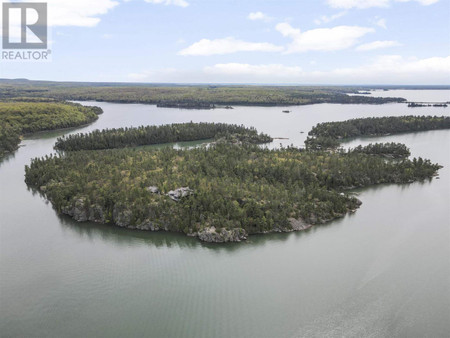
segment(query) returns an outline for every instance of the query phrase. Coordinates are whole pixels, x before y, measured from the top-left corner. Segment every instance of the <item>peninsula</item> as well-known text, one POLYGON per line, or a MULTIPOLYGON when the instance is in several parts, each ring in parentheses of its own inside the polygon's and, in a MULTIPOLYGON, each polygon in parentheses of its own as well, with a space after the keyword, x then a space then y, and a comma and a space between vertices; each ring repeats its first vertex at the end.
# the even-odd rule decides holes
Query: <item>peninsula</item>
POLYGON ((89 107, 78 104, 50 99, 40 98, 19 98, 0 101, 0 157, 16 150, 21 140, 22 135, 31 133, 79 126, 90 123, 98 119, 98 115, 103 112, 101 108, 97 107, 89 107))

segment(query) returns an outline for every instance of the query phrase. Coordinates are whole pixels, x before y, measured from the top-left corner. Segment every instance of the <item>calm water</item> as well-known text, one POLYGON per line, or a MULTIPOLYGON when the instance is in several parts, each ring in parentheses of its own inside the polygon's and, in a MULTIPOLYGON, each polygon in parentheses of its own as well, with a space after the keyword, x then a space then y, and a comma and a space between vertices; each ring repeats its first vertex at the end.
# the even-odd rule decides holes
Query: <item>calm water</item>
MULTIPOLYGON (((394 90, 387 90, 389 91, 380 90, 370 91, 371 94, 367 95, 378 97, 400 97, 404 98, 409 101, 422 102, 446 102, 450 101, 450 91, 442 89, 443 90, 409 90, 398 89, 394 90)), ((367 96, 365 93, 363 96, 367 96)))
MULTIPOLYGON (((245 244, 210 245, 176 234, 141 232, 87 223, 77 223, 66 217, 58 216, 42 197, 29 191, 24 182, 24 166, 34 157, 51 153, 56 136, 73 131, 40 134, 27 138, 19 150, 0 164, 0 251, 0 336, 5 337, 333 337, 449 337, 450 330, 450 130, 434 131, 371 139, 353 140, 347 146, 378 141, 395 141, 407 143, 414 156, 422 156, 444 165, 439 180, 405 185, 385 185, 361 190, 359 197, 364 203, 355 214, 305 232, 251 237, 245 244)), ((276 137, 288 137, 273 143, 302 145, 307 133, 317 122, 349 119, 353 117, 416 114, 449 115, 450 108, 408 108, 403 104, 391 104, 380 106, 327 104, 289 108, 293 113, 281 114, 282 107, 272 108, 238 107, 232 110, 191 111, 159 108, 147 105, 97 103, 105 112, 95 124, 78 130, 86 131, 98 128, 192 121, 215 121, 246 124, 276 137)), ((431 95, 430 92, 412 91, 408 95, 431 95)))

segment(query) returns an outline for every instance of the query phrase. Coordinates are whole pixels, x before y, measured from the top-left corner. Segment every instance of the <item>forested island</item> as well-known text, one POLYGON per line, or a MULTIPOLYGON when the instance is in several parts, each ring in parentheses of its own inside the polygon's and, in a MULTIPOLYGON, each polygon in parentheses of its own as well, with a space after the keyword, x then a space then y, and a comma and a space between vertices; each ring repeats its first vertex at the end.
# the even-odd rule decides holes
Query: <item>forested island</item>
POLYGON ((241 85, 159 85, 115 83, 90 83, 34 81, 22 80, 10 80, 2 79, 0 83, 0 99, 20 96, 53 98, 59 100, 100 101, 120 103, 135 103, 154 104, 160 107, 166 107, 192 109, 212 109, 219 106, 245 105, 260 106, 280 106, 325 103, 360 104, 382 104, 392 102, 407 102, 402 98, 387 98, 364 96, 352 96, 346 94, 356 92, 361 88, 334 86, 263 86, 241 85))
MULTIPOLYGON (((116 149, 67 151, 57 155, 34 159, 25 170, 25 179, 27 184, 37 189, 49 199, 58 212, 69 215, 76 220, 115 224, 122 227, 144 230, 161 230, 181 232, 207 242, 242 241, 252 234, 301 230, 332 220, 358 208, 361 202, 349 193, 349 189, 383 183, 406 183, 431 177, 436 174, 440 166, 422 158, 408 160, 409 151, 406 146, 397 143, 371 145, 347 150, 328 151, 290 147, 272 150, 247 142, 244 137, 242 142, 220 142, 191 149, 175 149, 168 147, 157 149, 128 148, 116 149)), ((83 136, 76 136, 71 150, 84 147, 91 138, 100 137, 101 131, 83 136)), ((133 135, 139 130, 145 131, 147 127, 123 129, 121 133, 133 135)), ((231 126, 231 130, 247 133, 247 129, 231 126)), ((210 129, 210 124, 203 124, 202 128, 210 129)), ((173 124, 162 128, 173 128, 173 124)), ((193 130, 193 124, 186 124, 193 130)), ((255 135, 261 135, 251 128, 255 135)))
POLYGON ((450 117, 446 116, 410 116, 404 116, 378 117, 354 119, 344 121, 319 123, 308 133, 308 137, 305 143, 308 149, 330 149, 338 147, 343 139, 364 136, 380 136, 400 133, 421 131, 443 129, 450 129, 450 117))
POLYGON ((194 123, 186 123, 157 126, 143 126, 135 128, 122 128, 114 129, 96 130, 88 134, 78 134, 61 137, 57 139, 54 149, 66 151, 83 150, 94 150, 133 147, 146 145, 170 143, 213 139, 217 142, 244 143, 249 144, 258 144, 271 142, 274 140, 268 135, 259 133, 253 128, 247 128, 243 126, 233 125, 221 123, 194 123))
POLYGON ((0 101, 0 157, 17 149, 21 140, 21 136, 28 133, 80 126, 95 121, 102 112, 101 108, 97 107, 88 107, 73 103, 65 102, 58 102, 51 99, 39 98, 19 98, 6 101, 0 101))

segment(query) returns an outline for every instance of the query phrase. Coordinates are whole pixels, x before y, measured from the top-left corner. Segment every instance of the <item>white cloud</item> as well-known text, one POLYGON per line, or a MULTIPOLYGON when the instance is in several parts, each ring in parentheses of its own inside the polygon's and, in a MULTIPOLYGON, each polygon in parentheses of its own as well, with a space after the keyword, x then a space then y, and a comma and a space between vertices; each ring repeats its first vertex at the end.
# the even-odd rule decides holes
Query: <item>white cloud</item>
MULTIPOLYGON (((92 27, 96 26, 101 21, 100 17, 119 5, 119 1, 117 0, 46 0, 48 12, 48 26, 69 26, 92 27)), ((171 5, 185 7, 189 5, 185 0, 144 0, 149 3, 171 5)), ((42 2, 42 0, 21 0, 25 2, 42 2)))
POLYGON ((353 68, 347 68, 335 69, 330 75, 336 78, 340 78, 345 79, 351 83, 375 83, 398 84, 450 84, 450 56, 446 57, 434 57, 423 59, 412 58, 406 59, 399 55, 389 55, 379 57, 371 64, 353 68))
POLYGON ((214 81, 218 83, 222 80, 228 82, 261 82, 272 83, 276 82, 293 83, 306 83, 363 84, 450 84, 450 57, 435 57, 423 59, 410 58, 406 59, 398 55, 388 55, 375 58, 372 63, 356 67, 340 68, 328 71, 304 71, 299 67, 291 67, 280 65, 254 65, 234 63, 220 64, 205 68, 204 72, 210 75, 214 75, 214 81))
POLYGON ((302 33, 299 29, 295 29, 289 23, 281 23, 276 26, 276 28, 283 36, 291 38, 293 40, 289 45, 286 52, 291 53, 311 51, 332 51, 345 49, 351 47, 357 43, 359 38, 369 33, 374 32, 374 29, 365 27, 353 26, 337 26, 333 28, 323 28, 310 30, 302 33))
POLYGON ((263 13, 259 11, 257 12, 253 12, 249 13, 248 18, 250 20, 256 21, 257 20, 261 20, 267 22, 272 21, 270 20, 274 19, 264 13, 263 13))
MULTIPOLYGON (((98 0, 94 2, 90 0, 79 0, 75 1, 67 0, 47 0, 48 26, 71 26, 92 27, 97 25, 101 21, 100 16, 105 14, 119 4, 119 2, 111 0, 98 0)), ((15 40, 20 39, 20 15, 18 16, 10 15, 10 30, 9 35, 11 39, 15 40)), ((42 2, 42 0, 28 0, 25 2, 42 2)), ((2 14, 2 9, 0 5, 0 17, 2 14)), ((47 42, 51 45, 51 39, 47 42)), ((4 35, 1 30, 0 35, 4 35)), ((37 21, 37 13, 35 18, 37 21)))
POLYGON ((408 2, 413 1, 417 2, 422 5, 430 5, 438 2, 440 0, 381 0, 327 0, 328 5, 334 8, 342 8, 346 9, 355 8, 359 8, 361 9, 375 7, 388 7, 393 1, 400 2, 408 2))
POLYGON ((280 32, 283 36, 288 37, 293 37, 291 38, 298 37, 301 35, 300 29, 293 28, 290 24, 285 22, 286 23, 280 23, 276 25, 276 30, 280 32))
MULTIPOLYGON (((48 21, 48 26, 71 26, 92 27, 97 25, 101 21, 100 16, 105 14, 119 4, 119 1, 109 0, 98 0, 94 1, 90 0, 79 0, 75 1, 69 0, 47 0, 48 21)), ((42 2, 42 0, 23 0, 26 2, 42 2)), ((11 22, 11 25, 20 24, 20 20, 16 22, 11 22)))
POLYGON ((354 67, 332 69, 328 71, 306 71, 298 66, 287 66, 280 64, 263 64, 255 65, 243 63, 225 63, 206 67, 201 70, 193 71, 178 70, 171 68, 129 74, 128 78, 133 81, 151 82, 182 83, 264 83, 343 84, 419 84, 428 85, 450 84, 450 57, 433 57, 424 59, 406 58, 396 55, 388 55, 375 58, 371 63, 354 67))
POLYGON ((327 0, 328 5, 334 8, 343 8, 347 9, 354 8, 360 8, 381 7, 386 7, 390 4, 390 0, 327 0))
POLYGON ((173 5, 182 7, 186 7, 190 5, 189 4, 187 1, 183 0, 145 0, 145 2, 150 3, 156 4, 173 5))
POLYGON ((75 1, 67 0, 47 0, 48 16, 48 22, 49 26, 75 26, 92 27, 97 25, 100 21, 100 16, 105 14, 119 4, 119 1, 107 0, 98 0, 94 1, 88 0, 79 0, 75 1))
POLYGON ((388 41, 376 41, 360 45, 355 49, 358 51, 368 51, 385 48, 398 46, 402 46, 399 42, 390 40, 392 41, 386 40, 388 41))
POLYGON ((343 11, 336 14, 329 16, 323 15, 318 18, 319 19, 314 20, 314 24, 315 22, 318 26, 319 25, 323 23, 328 23, 333 21, 347 14, 347 11, 343 11))
POLYGON ((406 2, 415 1, 421 4, 421 5, 425 5, 426 6, 431 5, 438 2, 439 1, 441 0, 396 0, 394 1, 402 2, 406 2))
POLYGON ((229 54, 239 52, 257 51, 262 52, 279 52, 283 50, 283 47, 274 45, 269 43, 262 43, 248 42, 236 39, 232 37, 226 37, 228 38, 211 40, 207 39, 203 39, 182 50, 178 53, 179 55, 204 56, 223 54, 229 54))

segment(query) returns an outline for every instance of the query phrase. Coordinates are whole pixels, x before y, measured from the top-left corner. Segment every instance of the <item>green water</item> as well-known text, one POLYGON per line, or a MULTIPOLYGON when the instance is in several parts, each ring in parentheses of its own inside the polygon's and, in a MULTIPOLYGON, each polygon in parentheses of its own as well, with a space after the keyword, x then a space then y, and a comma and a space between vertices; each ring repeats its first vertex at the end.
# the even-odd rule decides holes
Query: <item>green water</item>
MULTIPOLYGON (((23 167, 34 157, 51 153, 55 138, 67 131, 35 135, 26 139, 19 150, 0 164, 0 337, 352 337, 449 337, 450 331, 450 130, 432 131, 373 139, 353 140, 348 146, 376 141, 406 142, 414 156, 426 157, 445 166, 440 172, 440 179, 405 185, 384 185, 358 191, 363 204, 356 213, 334 222, 299 233, 253 236, 245 243, 222 245, 206 244, 178 234, 142 232, 88 223, 78 223, 56 214, 48 202, 25 187, 23 167)), ((280 113, 284 108, 238 107, 233 110, 196 111, 158 108, 154 106, 99 103, 106 111, 93 125, 80 129, 84 132, 97 128, 193 121, 220 121, 254 126, 274 137, 289 137, 273 143, 301 145, 308 131, 317 122, 349 119, 353 117, 416 114, 449 115, 449 108, 422 108, 414 112, 401 103, 380 106, 327 104, 290 108, 291 114, 280 113)))

